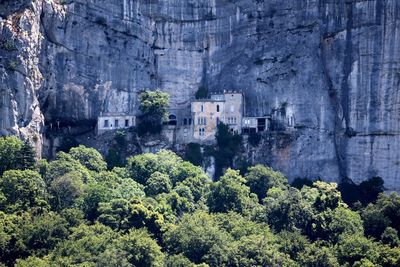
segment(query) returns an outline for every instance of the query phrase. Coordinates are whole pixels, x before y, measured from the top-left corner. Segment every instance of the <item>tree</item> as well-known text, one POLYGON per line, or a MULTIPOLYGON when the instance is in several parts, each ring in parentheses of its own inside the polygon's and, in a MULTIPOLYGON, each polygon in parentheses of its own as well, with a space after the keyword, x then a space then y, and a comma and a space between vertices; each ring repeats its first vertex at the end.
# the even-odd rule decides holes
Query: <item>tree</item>
POLYGON ((266 198, 263 201, 265 207, 262 215, 259 216, 262 221, 266 221, 270 226, 278 232, 284 230, 291 231, 295 231, 299 230, 303 232, 307 229, 310 224, 313 214, 312 202, 305 199, 299 190, 295 188, 282 189, 274 187, 268 190, 266 198))
POLYGON ((106 170, 107 166, 106 162, 103 159, 102 155, 96 150, 92 148, 88 148, 82 145, 80 145, 77 147, 71 148, 69 153, 73 159, 77 160, 78 161, 84 166, 88 169, 94 171, 98 172, 106 170))
POLYGON ((161 250, 161 249, 155 240, 151 238, 151 237, 145 229, 134 229, 129 231, 126 235, 122 236, 115 241, 115 246, 117 250, 121 251, 124 256, 132 266, 140 266, 159 267, 163 266, 164 260, 164 255, 161 250))
POLYGON ((17 258, 26 257, 28 253, 26 252, 26 248, 22 240, 22 235, 21 226, 24 221, 23 214, 6 214, 0 210, 0 262, 8 265, 6 266, 12 266, 17 258))
POLYGON ((204 261, 206 258, 215 260, 219 257, 212 252, 220 249, 224 250, 233 240, 231 236, 225 231, 219 228, 218 224, 214 220, 212 216, 204 212, 198 212, 191 214, 184 215, 176 227, 167 232, 164 236, 166 245, 170 253, 178 254, 182 253, 186 257, 193 262, 198 264, 204 261))
POLYGON ((337 259, 334 254, 332 248, 324 246, 322 243, 317 242, 305 247, 305 249, 299 257, 298 262, 300 266, 319 267, 338 267, 340 266, 337 259))
POLYGON ((62 243, 58 244, 49 257, 54 266, 72 266, 81 264, 83 266, 96 266, 102 257, 102 255, 105 251, 113 249, 112 243, 120 236, 107 226, 105 226, 98 223, 90 226, 84 224, 72 229, 72 233, 62 243))
POLYGON ((245 180, 244 178, 240 176, 239 172, 231 169, 228 169, 218 182, 213 183, 210 188, 210 192, 207 198, 207 204, 211 212, 221 212, 236 211, 240 213, 244 212, 245 210, 254 205, 254 198, 251 198, 249 188, 244 184, 245 180))
POLYGON ((138 131, 139 135, 143 135, 147 133, 154 134, 160 132, 163 119, 166 119, 168 112, 169 98, 169 94, 161 91, 160 89, 155 91, 142 91, 139 96, 140 100, 140 111, 143 113, 140 117, 140 122, 138 126, 138 131))
POLYGON ((221 122, 217 126, 216 139, 217 143, 217 147, 213 154, 215 158, 216 164, 216 177, 219 177, 222 173, 222 169, 226 167, 233 167, 233 161, 240 148, 242 143, 242 136, 236 133, 232 133, 229 129, 228 125, 221 122))
POLYGON ((134 198, 129 201, 121 199, 114 199, 107 203, 99 203, 99 215, 98 221, 106 225, 118 230, 126 231, 132 227, 137 228, 147 227, 150 232, 158 236, 159 236, 163 229, 164 225, 164 219, 163 215, 156 211, 154 206, 139 199, 134 198))
POLYGON ((232 246, 230 258, 231 266, 237 265, 238 266, 248 267, 257 266, 293 266, 294 262, 290 260, 289 256, 282 253, 278 251, 278 247, 275 241, 276 241, 273 235, 269 233, 263 233, 265 234, 252 235, 244 236, 238 240, 234 242, 232 246))
POLYGON ((202 166, 203 162, 203 157, 200 144, 194 143, 189 143, 186 148, 185 155, 185 160, 186 160, 197 166, 202 166))
POLYGON ((256 147, 258 146, 262 138, 261 134, 259 133, 250 133, 248 137, 248 141, 251 146, 256 147))
POLYGON ((56 245, 62 241, 67 237, 69 233, 68 228, 68 223, 63 217, 56 213, 52 212, 48 212, 34 216, 26 216, 24 222, 20 225, 22 233, 21 234, 21 239, 27 249, 27 251, 30 255, 43 256, 47 255, 56 245))
POLYGON ((208 90, 207 87, 203 86, 200 86, 196 92, 195 94, 195 98, 198 99, 203 99, 207 98, 208 94, 208 90))
POLYGON ((0 175, 2 175, 6 170, 17 169, 19 165, 18 162, 18 156, 20 152, 23 145, 22 141, 15 137, 11 136, 8 136, 4 137, 0 137, 0 175))
POLYGON ((10 170, 3 173, 3 175, 0 180, 0 193, 2 193, 5 198, 4 206, 3 208, 11 212, 16 211, 25 211, 29 210, 33 208, 46 208, 47 204, 47 194, 45 182, 42 178, 37 172, 29 170, 10 170))
POLYGON ((249 168, 247 174, 246 172, 245 178, 247 182, 246 183, 250 188, 251 192, 256 194, 258 197, 260 202, 265 198, 269 189, 273 187, 284 188, 288 186, 287 180, 281 172, 277 172, 270 168, 262 165, 258 165, 249 168))
POLYGON ((47 260, 39 258, 34 256, 31 256, 26 259, 18 259, 16 262, 15 267, 47 267, 49 266, 49 262, 47 260))
POLYGON ((338 259, 340 264, 346 264, 349 266, 353 266, 353 264, 364 259, 368 260, 373 263, 377 263, 379 256, 379 248, 377 244, 371 240, 359 235, 346 235, 338 242, 336 251, 338 259))
POLYGON ((168 193, 172 190, 172 185, 169 177, 165 174, 161 173, 157 171, 152 174, 148 180, 146 184, 145 191, 148 196, 153 196, 162 193, 168 193))
POLYGON ((53 180, 59 178, 68 173, 73 172, 81 177, 83 182, 87 183, 93 180, 92 175, 87 168, 83 166, 80 162, 72 158, 72 156, 68 154, 63 152, 59 152, 56 157, 56 159, 50 163, 46 172, 45 179, 47 185, 49 186, 53 180))
POLYGON ((32 169, 35 165, 36 159, 35 160, 36 155, 35 151, 33 147, 28 140, 25 140, 22 145, 21 149, 18 151, 17 158, 18 164, 18 168, 24 170, 28 169, 32 169))
POLYGON ((50 188, 50 192, 53 197, 52 201, 52 206, 57 210, 61 210, 65 208, 71 207, 82 204, 83 200, 83 195, 85 188, 82 175, 81 173, 75 171, 73 172, 69 172, 62 176, 58 177, 51 182, 50 188))
POLYGON ((383 243, 388 245, 392 247, 399 247, 400 245, 400 239, 399 239, 397 230, 391 227, 387 227, 383 233, 381 238, 382 242, 383 243))
POLYGON ((375 204, 371 203, 363 210, 362 215, 364 222, 365 231, 367 236, 371 236, 379 239, 387 226, 389 226, 400 232, 400 224, 398 223, 400 220, 400 197, 397 193, 393 193, 389 195, 384 194, 380 194, 375 204))

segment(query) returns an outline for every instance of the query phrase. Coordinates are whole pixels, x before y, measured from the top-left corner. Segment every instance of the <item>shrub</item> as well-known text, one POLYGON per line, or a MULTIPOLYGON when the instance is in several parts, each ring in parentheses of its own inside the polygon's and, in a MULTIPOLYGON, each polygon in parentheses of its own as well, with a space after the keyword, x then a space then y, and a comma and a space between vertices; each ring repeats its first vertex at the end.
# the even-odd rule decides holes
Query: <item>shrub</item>
POLYGON ((140 122, 138 126, 138 134, 141 136, 145 135, 146 133, 155 134, 160 132, 162 128, 162 124, 163 120, 167 117, 168 111, 167 109, 169 105, 169 94, 161 91, 160 89, 155 91, 142 91, 139 96, 140 100, 140 109, 142 113, 140 117, 140 122))
POLYGON ((203 99, 207 97, 208 95, 208 91, 207 87, 203 86, 200 86, 197 91, 195 95, 195 98, 198 99, 203 99))
POLYGON ((185 155, 185 159, 192 163, 193 164, 198 166, 202 166, 203 162, 203 157, 200 144, 194 143, 189 143, 187 147, 186 148, 185 155))
POLYGON ((254 147, 258 146, 259 142, 260 144, 261 139, 261 135, 258 133, 250 133, 248 138, 248 142, 254 147))

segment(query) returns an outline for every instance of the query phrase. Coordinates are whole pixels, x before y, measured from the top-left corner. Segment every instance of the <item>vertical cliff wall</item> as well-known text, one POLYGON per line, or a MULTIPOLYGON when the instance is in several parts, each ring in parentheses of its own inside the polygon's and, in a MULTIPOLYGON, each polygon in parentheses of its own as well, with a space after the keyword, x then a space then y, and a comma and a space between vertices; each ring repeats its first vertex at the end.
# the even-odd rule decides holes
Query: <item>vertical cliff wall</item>
POLYGON ((94 126, 99 112, 138 109, 127 104, 136 102, 138 91, 144 88, 160 88, 171 93, 173 108, 187 109, 195 92, 201 84, 213 91, 228 89, 244 90, 247 116, 270 114, 272 109, 284 106, 293 114, 298 127, 295 134, 282 144, 264 145, 254 157, 256 161, 268 163, 291 177, 319 177, 326 180, 338 180, 343 176, 359 181, 374 176, 381 176, 389 189, 399 191, 400 168, 399 105, 399 19, 400 3, 395 0, 203 0, 52 0, 20 1, 2 0, 0 4, 0 58, 0 126, 1 134, 18 134, 33 137, 40 147, 42 126, 60 123, 63 127, 94 126))

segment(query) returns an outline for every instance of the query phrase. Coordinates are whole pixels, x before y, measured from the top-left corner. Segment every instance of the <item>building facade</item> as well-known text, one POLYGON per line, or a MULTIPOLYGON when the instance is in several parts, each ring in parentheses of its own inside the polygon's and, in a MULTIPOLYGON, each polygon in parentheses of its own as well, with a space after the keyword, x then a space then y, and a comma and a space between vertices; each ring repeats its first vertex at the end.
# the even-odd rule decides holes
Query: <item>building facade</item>
POLYGON ((222 94, 215 94, 209 99, 192 100, 191 107, 193 126, 193 138, 200 141, 211 140, 215 138, 218 123, 221 122, 228 125, 231 131, 239 133, 241 132, 241 127, 243 111, 243 94, 240 92, 229 91, 222 94))
POLYGON ((105 113, 107 114, 102 114, 98 117, 97 128, 97 134, 101 134, 107 131, 119 129, 125 129, 127 128, 136 126, 136 116, 132 115, 121 114, 115 113, 105 113))

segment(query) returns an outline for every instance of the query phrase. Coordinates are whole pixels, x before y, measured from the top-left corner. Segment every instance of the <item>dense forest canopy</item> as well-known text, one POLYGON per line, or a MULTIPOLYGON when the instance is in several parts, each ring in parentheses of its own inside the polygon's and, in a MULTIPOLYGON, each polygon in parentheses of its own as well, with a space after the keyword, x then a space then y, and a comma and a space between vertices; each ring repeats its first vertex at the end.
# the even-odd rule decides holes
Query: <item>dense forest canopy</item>
POLYGON ((34 160, 34 152, 27 142, 23 142, 13 137, 3 137, 0 141, 0 266, 212 266, 400 266, 399 232, 400 228, 400 197, 395 193, 389 195, 381 193, 384 185, 376 178, 359 185, 344 183, 340 185, 320 181, 312 182, 299 179, 291 186, 284 175, 266 166, 258 165, 249 167, 241 173, 233 169, 226 169, 218 180, 212 181, 201 168, 181 158, 170 151, 162 150, 155 154, 141 154, 128 159, 126 166, 109 168, 98 151, 82 146, 74 147, 67 152, 59 152, 54 161, 34 160))

